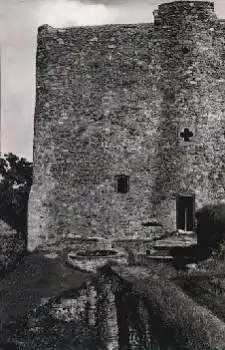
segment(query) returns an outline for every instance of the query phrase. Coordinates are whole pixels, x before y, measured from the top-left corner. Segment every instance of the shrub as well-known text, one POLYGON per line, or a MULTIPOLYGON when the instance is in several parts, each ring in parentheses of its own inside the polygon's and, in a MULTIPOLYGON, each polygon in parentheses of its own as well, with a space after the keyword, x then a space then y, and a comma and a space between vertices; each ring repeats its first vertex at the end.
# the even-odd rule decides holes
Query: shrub
POLYGON ((33 166, 32 163, 11 153, 5 154, 3 158, 0 158, 0 219, 6 222, 13 228, 21 232, 26 233, 27 227, 27 209, 29 194, 32 183, 33 166))
POLYGON ((196 213, 197 225, 196 232, 197 234, 198 244, 201 250, 205 252, 210 253, 214 250, 216 250, 220 247, 221 243, 225 241, 225 203, 214 205, 209 205, 204 207, 196 213))

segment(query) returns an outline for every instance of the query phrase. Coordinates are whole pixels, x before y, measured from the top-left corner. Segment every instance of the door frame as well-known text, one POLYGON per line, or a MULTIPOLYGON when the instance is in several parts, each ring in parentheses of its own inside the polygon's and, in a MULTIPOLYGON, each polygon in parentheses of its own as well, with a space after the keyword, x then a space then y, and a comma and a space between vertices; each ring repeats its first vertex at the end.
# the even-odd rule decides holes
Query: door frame
POLYGON ((176 195, 176 230, 182 230, 178 228, 178 202, 180 197, 191 198, 193 199, 193 227, 192 231, 187 231, 183 230, 184 232, 195 232, 195 208, 196 210, 195 205, 195 194, 193 193, 189 194, 191 193, 185 194, 187 193, 180 193, 176 195))

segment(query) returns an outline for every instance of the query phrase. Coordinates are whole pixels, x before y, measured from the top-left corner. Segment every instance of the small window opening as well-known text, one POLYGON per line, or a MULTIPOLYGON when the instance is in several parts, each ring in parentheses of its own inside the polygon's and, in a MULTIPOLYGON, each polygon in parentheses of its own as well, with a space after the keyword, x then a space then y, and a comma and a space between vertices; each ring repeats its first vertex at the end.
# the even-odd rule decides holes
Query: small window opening
POLYGON ((184 54, 190 53, 189 52, 189 48, 185 46, 185 47, 182 48, 183 55, 184 54))
POLYGON ((117 175, 116 178, 116 184, 117 192, 122 193, 127 193, 129 190, 129 176, 122 174, 121 175, 117 175))

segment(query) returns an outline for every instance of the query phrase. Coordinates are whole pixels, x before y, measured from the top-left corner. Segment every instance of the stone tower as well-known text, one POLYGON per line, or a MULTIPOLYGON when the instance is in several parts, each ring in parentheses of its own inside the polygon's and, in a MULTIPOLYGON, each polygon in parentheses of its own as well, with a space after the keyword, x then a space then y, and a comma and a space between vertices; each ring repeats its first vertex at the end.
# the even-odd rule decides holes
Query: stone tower
POLYGON ((155 19, 154 24, 116 25, 55 29, 45 25, 39 28, 37 54, 37 84, 34 137, 34 183, 29 200, 28 239, 28 249, 38 248, 53 250, 60 249, 63 244, 78 236, 87 237, 99 236, 112 240, 132 238, 152 238, 160 225, 162 232, 179 230, 194 231, 194 210, 207 204, 224 201, 224 170, 225 146, 224 103, 225 81, 224 59, 225 26, 216 18, 213 2, 179 1, 160 5, 154 13, 155 19))
POLYGON ((161 5, 156 15, 155 26, 155 31, 158 35, 159 39, 157 43, 159 71, 156 75, 157 87, 162 93, 162 97, 159 133, 159 155, 160 163, 159 172, 156 181, 156 211, 166 227, 183 228, 190 231, 195 221, 190 218, 182 223, 183 214, 189 215, 194 213, 195 206, 199 208, 206 204, 224 199, 224 130, 224 100, 223 95, 225 90, 224 79, 224 30, 215 15, 213 2, 194 2, 180 1, 161 5))

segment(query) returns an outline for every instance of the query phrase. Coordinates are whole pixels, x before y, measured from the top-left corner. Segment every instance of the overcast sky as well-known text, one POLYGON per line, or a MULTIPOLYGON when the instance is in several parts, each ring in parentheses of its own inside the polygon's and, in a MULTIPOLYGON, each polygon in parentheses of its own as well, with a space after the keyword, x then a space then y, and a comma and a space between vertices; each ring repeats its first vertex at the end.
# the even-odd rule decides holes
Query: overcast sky
MULTIPOLYGON (((89 25, 113 23, 153 22, 152 12, 158 5, 167 0, 82 0, 78 1, 74 0, 0 0, 0 31, 1 53, 1 146, 3 152, 12 152, 20 156, 23 156, 30 160, 32 159, 33 124, 35 97, 35 63, 37 27, 42 24, 46 23, 58 27, 80 25, 89 25)), ((225 18, 225 0, 215 0, 215 9, 218 17, 225 18)))

